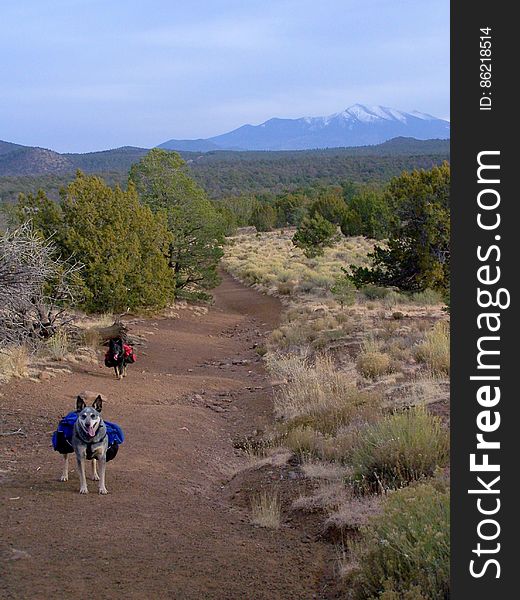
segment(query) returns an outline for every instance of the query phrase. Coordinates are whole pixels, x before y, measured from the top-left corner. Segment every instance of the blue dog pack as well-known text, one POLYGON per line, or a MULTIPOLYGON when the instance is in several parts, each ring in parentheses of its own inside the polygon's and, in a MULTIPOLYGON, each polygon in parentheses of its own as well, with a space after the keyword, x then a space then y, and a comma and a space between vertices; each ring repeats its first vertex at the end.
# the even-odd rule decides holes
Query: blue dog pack
MULTIPOLYGON (((52 441, 53 449, 62 454, 72 453, 74 451, 71 443, 73 433, 74 425, 78 417, 77 411, 72 411, 62 418, 57 429, 52 436, 52 441)), ((108 438, 107 461, 111 460, 116 456, 119 445, 124 442, 124 435, 120 426, 114 423, 108 421, 104 421, 108 438)))

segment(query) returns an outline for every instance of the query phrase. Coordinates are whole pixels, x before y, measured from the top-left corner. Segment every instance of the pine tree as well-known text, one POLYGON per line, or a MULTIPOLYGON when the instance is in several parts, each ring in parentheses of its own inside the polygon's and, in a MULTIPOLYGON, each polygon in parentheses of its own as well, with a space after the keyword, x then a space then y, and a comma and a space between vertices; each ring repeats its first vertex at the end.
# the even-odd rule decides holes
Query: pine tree
POLYGON ((35 196, 20 198, 17 210, 21 222, 30 217, 33 226, 45 238, 51 237, 63 259, 72 257, 84 265, 78 276, 82 281, 83 308, 88 311, 123 311, 128 308, 163 307, 174 298, 174 282, 167 258, 170 239, 164 214, 154 214, 148 207, 140 205, 136 191, 131 185, 126 192, 118 188, 112 189, 99 177, 84 175, 79 171, 75 180, 62 190, 61 204, 50 201, 42 191, 35 196))
POLYGON ((352 268, 352 280, 358 287, 368 283, 386 286, 393 286, 410 291, 419 291, 429 288, 446 292, 449 286, 450 272, 450 216, 449 212, 450 166, 446 163, 427 171, 415 171, 411 173, 404 173, 390 182, 385 198, 390 208, 392 215, 390 227, 391 232, 386 246, 377 246, 371 256, 372 268, 352 268))
POLYGON ((314 217, 305 217, 299 227, 292 239, 294 245, 302 249, 308 258, 323 255, 325 247, 332 246, 335 242, 337 235, 337 227, 325 219, 319 214, 314 217))
POLYGON ((191 177, 184 162, 178 153, 156 148, 152 150, 138 163, 131 167, 129 181, 134 184, 141 201, 155 212, 164 212, 170 233, 169 264, 174 273, 176 289, 208 289, 217 285, 220 280, 217 271, 219 261, 223 253, 222 248, 224 237, 225 223, 202 189, 191 177))

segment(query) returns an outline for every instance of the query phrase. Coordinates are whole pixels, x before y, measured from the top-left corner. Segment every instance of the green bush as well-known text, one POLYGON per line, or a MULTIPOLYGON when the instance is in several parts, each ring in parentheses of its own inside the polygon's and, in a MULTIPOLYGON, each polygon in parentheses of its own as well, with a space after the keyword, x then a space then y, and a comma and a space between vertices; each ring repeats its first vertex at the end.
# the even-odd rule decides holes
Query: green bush
POLYGON ((347 583, 354 586, 356 600, 443 600, 449 597, 450 521, 450 494, 446 486, 436 486, 429 483, 413 486, 391 493, 384 503, 382 513, 374 517, 362 531, 362 539, 353 548, 356 560, 360 566, 347 583))
POLYGON ((353 305, 356 299, 356 289, 353 283, 345 276, 336 277, 334 284, 331 289, 331 291, 336 300, 341 306, 341 307, 353 305))
POLYGON ((438 291, 429 289, 426 290, 412 294, 411 299, 413 303, 419 305, 424 306, 428 306, 440 304, 445 304, 445 295, 438 291))
POLYGON ((449 434, 438 417, 429 414, 424 407, 418 406, 404 412, 396 413, 368 426, 360 433, 358 445, 353 451, 352 462, 354 471, 353 480, 361 490, 381 491, 398 488, 427 476, 433 475, 437 467, 443 467, 449 463, 449 434))
POLYGON ((136 164, 132 165, 129 175, 129 184, 133 184, 138 193, 141 203, 149 207, 156 214, 161 214, 165 216, 170 237, 168 262, 175 276, 175 289, 206 290, 220 284, 220 277, 217 270, 220 259, 223 254, 222 247, 225 230, 229 225, 207 197, 203 188, 199 186, 191 176, 188 166, 178 153, 154 148, 136 164))
POLYGON ((447 162, 428 171, 405 172, 391 181, 385 195, 385 200, 391 212, 390 231, 385 246, 376 246, 370 256, 372 263, 371 267, 352 267, 352 279, 358 288, 369 282, 385 286, 394 286, 404 291, 417 292, 430 288, 445 293, 449 287, 450 267, 450 168, 447 162))
POLYGON ((250 220, 250 224, 256 228, 258 232, 264 232, 271 231, 274 227, 276 222, 277 216, 276 210, 270 205, 263 203, 257 203, 252 212, 250 220))
POLYGON ((20 197, 18 205, 18 218, 22 221, 30 218, 35 229, 45 238, 51 237, 59 252, 66 259, 71 258, 84 266, 78 274, 78 283, 82 293, 82 308, 89 312, 120 312, 127 309, 164 307, 173 300, 177 276, 168 265, 168 250, 172 237, 168 230, 166 218, 162 211, 156 214, 148 207, 140 203, 134 186, 130 184, 125 192, 119 188, 112 189, 100 178, 78 172, 75 179, 62 192, 62 199, 60 203, 51 202, 42 191, 36 196, 20 197))
POLYGON ((315 217, 308 217, 304 218, 299 227, 292 240, 295 246, 301 248, 308 258, 323 255, 325 247, 332 246, 336 239, 337 230, 336 226, 325 219, 320 214, 316 214, 315 217))
POLYGON ((372 300, 377 300, 384 299, 388 295, 390 290, 384 287, 379 286, 371 284, 367 284, 361 288, 361 292, 367 299, 372 300))

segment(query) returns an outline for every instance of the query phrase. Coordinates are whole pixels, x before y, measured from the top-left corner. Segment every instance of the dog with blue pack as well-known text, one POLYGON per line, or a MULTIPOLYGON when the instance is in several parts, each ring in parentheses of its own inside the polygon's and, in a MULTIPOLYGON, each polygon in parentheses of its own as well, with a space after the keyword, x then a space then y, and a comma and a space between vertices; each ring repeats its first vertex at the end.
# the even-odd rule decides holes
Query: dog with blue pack
POLYGON ((103 397, 99 394, 85 391, 78 395, 76 401, 76 410, 65 416, 60 422, 57 429, 54 433, 52 440, 54 449, 64 455, 64 467, 60 480, 66 482, 69 477, 69 455, 75 452, 80 480, 80 494, 88 494, 86 475, 86 460, 92 461, 92 479, 99 482, 99 494, 104 495, 108 493, 105 482, 106 463, 116 456, 119 446, 124 440, 123 432, 117 424, 104 421, 101 415, 103 404, 103 397), (91 406, 86 405, 93 397, 94 399, 91 406))

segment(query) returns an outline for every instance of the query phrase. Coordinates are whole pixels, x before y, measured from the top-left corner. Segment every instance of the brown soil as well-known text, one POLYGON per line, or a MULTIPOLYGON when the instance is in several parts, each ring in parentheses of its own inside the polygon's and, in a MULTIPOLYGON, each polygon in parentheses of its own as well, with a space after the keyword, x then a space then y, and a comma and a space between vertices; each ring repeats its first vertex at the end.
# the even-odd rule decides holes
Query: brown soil
MULTIPOLYGON (((0 519, 3 531, 0 546, 0 597, 22 599, 76 598, 207 599, 306 599, 327 597, 327 582, 331 567, 331 547, 306 531, 298 519, 291 515, 286 481, 300 478, 297 467, 251 469, 243 452, 234 448, 234 441, 263 428, 272 421, 271 390, 255 345, 263 345, 266 332, 275 326, 280 314, 279 301, 246 288, 225 275, 222 285, 215 291, 215 304, 206 315, 187 309, 179 311, 179 318, 140 321, 130 325, 131 332, 145 337, 145 345, 137 348, 139 361, 130 367, 128 377, 120 383, 107 368, 94 365, 71 366, 72 372, 47 381, 19 381, 0 387, 1 433, 21 429, 24 435, 0 436, 0 519), (105 418, 121 425, 127 437, 116 459, 107 465, 108 496, 97 495, 97 482, 89 481, 90 494, 82 497, 75 468, 68 483, 58 481, 63 460, 50 446, 50 435, 61 416, 73 409, 75 395, 86 388, 104 393, 108 399, 103 410, 105 418), (280 530, 268 530, 250 525, 249 494, 268 485, 279 486, 284 504, 284 520, 280 530)), ((295 489, 306 483, 295 481, 295 489)))

